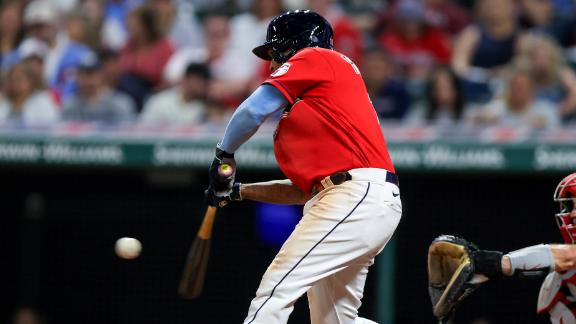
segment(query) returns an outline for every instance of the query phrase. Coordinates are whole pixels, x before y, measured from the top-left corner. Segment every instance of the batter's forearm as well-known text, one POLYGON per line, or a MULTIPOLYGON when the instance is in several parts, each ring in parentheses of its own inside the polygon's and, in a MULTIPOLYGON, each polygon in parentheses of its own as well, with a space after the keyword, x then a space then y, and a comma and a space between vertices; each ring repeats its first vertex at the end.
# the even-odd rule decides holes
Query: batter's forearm
POLYGON ((242 184, 240 188, 241 195, 243 199, 276 204, 297 205, 304 205, 311 197, 311 195, 304 192, 296 186, 289 180, 273 180, 275 181, 262 182, 258 183, 242 184))

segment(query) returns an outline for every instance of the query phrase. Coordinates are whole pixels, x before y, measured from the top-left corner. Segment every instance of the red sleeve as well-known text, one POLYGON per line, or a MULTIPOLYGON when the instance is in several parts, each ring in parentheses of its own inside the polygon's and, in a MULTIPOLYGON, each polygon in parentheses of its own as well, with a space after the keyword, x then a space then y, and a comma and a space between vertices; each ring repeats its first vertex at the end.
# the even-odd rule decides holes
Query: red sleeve
POLYGON ((329 81, 333 79, 334 73, 326 58, 318 51, 312 48, 308 48, 300 51, 275 71, 263 83, 269 84, 277 88, 287 99, 292 105, 296 99, 301 97, 307 90, 320 84, 329 81))

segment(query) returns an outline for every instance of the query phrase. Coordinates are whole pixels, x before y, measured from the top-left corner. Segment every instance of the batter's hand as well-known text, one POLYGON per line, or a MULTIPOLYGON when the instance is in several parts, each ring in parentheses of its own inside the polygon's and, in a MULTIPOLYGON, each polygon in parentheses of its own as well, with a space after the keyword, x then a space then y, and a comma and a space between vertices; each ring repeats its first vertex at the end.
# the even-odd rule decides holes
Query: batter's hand
POLYGON ((230 190, 222 191, 219 192, 214 190, 214 188, 210 186, 204 192, 205 196, 205 200, 208 205, 222 208, 226 206, 231 202, 236 201, 241 201, 242 197, 240 192, 240 188, 241 184, 235 182, 230 190))
POLYGON ((234 154, 228 153, 223 150, 219 148, 216 148, 216 153, 212 163, 209 169, 210 185, 216 192, 230 191, 234 182, 236 170, 236 163, 234 159, 234 154))

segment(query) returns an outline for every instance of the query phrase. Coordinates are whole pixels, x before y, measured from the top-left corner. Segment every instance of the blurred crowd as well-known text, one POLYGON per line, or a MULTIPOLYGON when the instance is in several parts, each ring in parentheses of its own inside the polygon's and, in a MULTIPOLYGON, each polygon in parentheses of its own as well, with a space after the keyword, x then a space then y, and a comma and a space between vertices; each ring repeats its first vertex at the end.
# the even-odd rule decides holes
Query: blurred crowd
POLYGON ((576 8, 572 0, 397 0, 381 1, 357 0, 2 0, 0 7, 0 66, 1 70, 0 123, 42 127, 61 122, 100 123, 108 125, 135 123, 152 126, 183 125, 225 121, 241 101, 268 76, 268 64, 252 54, 251 49, 264 41, 269 20, 283 11, 298 8, 312 9, 328 19, 335 31, 334 47, 361 66, 369 94, 381 120, 410 125, 429 125, 443 127, 501 126, 515 128, 523 127, 548 130, 576 124, 576 8))

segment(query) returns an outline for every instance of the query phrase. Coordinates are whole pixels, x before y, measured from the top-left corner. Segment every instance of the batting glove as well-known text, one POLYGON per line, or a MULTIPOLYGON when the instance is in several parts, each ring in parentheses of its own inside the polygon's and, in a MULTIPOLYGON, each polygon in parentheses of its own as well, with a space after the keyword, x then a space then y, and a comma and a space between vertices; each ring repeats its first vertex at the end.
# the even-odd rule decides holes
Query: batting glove
POLYGON ((240 190, 241 186, 241 183, 234 183, 231 189, 224 191, 215 191, 213 187, 209 186, 204 192, 205 200, 208 205, 222 208, 227 206, 230 202, 237 201, 241 201, 242 198, 240 190))
POLYGON ((210 185, 216 192, 225 191, 229 191, 234 183, 235 176, 236 170, 236 163, 234 159, 234 154, 229 153, 217 147, 214 159, 209 169, 210 185), (222 168, 221 165, 226 165, 230 168, 222 168))

